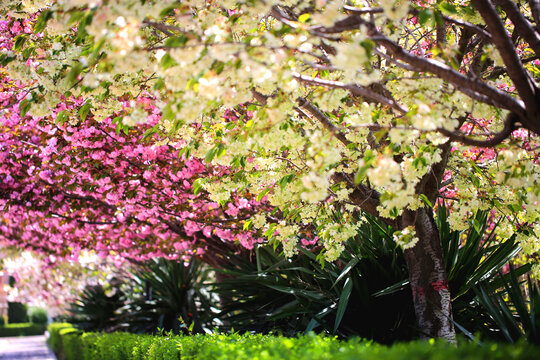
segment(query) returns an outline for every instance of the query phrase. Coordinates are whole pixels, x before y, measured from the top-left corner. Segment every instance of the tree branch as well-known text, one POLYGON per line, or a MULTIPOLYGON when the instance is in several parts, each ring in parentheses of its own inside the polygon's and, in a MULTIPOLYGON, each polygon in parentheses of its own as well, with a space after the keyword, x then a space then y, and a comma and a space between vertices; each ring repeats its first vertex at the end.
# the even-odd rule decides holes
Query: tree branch
POLYGON ((377 218, 396 229, 399 229, 399 220, 382 217, 377 209, 380 204, 380 194, 375 190, 366 185, 362 184, 355 185, 351 178, 347 174, 341 173, 335 173, 332 177, 336 183, 344 182, 349 188, 353 190, 349 195, 349 201, 364 211, 377 218))
POLYGON ((514 27, 518 34, 526 41, 527 41, 537 56, 540 56, 540 36, 536 30, 532 25, 523 15, 518 7, 513 1, 505 0, 495 0, 494 2, 502 8, 510 19, 514 25, 514 27))
POLYGON ((453 141, 457 141, 467 145, 479 147, 493 147, 503 141, 510 136, 512 132, 516 129, 515 124, 519 122, 520 118, 517 114, 510 112, 506 118, 504 124, 502 131, 494 135, 491 139, 487 140, 482 140, 472 139, 463 134, 459 134, 451 131, 444 128, 439 128, 436 130, 453 141))
POLYGON ((481 81, 462 74, 443 63, 430 59, 423 58, 413 55, 404 49, 398 44, 381 33, 374 24, 356 15, 352 15, 342 20, 336 22, 333 26, 327 27, 319 27, 318 30, 322 32, 335 33, 357 28, 361 25, 365 26, 371 39, 385 48, 389 54, 395 58, 404 62, 413 67, 416 71, 429 72, 454 85, 459 90, 466 88, 475 93, 486 96, 485 97, 477 96, 476 99, 484 102, 489 97, 501 107, 521 115, 525 117, 525 110, 521 101, 516 99, 504 92, 481 81))
POLYGON ((475 7, 480 13, 492 35, 493 41, 499 52, 507 69, 508 74, 525 104, 526 113, 524 114, 517 112, 521 119, 524 126, 532 131, 539 132, 540 128, 539 120, 540 118, 540 111, 539 100, 537 97, 537 89, 530 79, 518 55, 514 46, 505 29, 504 25, 492 3, 486 0, 471 0, 475 7))
POLYGON ((533 18, 536 24, 536 29, 539 33, 540 31, 540 1, 536 0, 528 0, 528 1, 531 11, 533 18))
MULTIPOLYGON (((353 143, 347 139, 344 133, 341 132, 331 121, 328 117, 321 112, 321 111, 305 98, 299 97, 297 100, 300 110, 304 110, 310 114, 321 123, 325 129, 329 131, 341 142, 346 146, 347 146, 353 143)), ((263 104, 267 104, 267 100, 270 96, 262 94, 255 89, 251 89, 252 94, 256 100, 263 104)))
MULTIPOLYGON (((442 17, 446 22, 451 23, 471 31, 488 41, 491 41, 491 35, 486 31, 477 25, 464 21, 456 19, 443 15, 442 17)), ((356 8, 351 6, 345 5, 344 9, 351 13, 358 15, 367 14, 371 14, 380 13, 384 12, 382 8, 356 8)), ((409 12, 414 15, 417 15, 421 12, 417 9, 411 9, 409 12)), ((345 30, 350 30, 349 28, 345 30)))
POLYGON ((188 31, 179 27, 172 25, 156 22, 145 19, 142 23, 144 24, 152 27, 159 31, 168 36, 172 36, 174 35, 173 31, 181 33, 185 35, 189 38, 191 39, 195 39, 195 36, 188 31))
POLYGON ((362 97, 369 100, 385 105, 393 109, 402 114, 405 114, 410 110, 403 106, 402 106, 393 100, 383 96, 369 89, 356 84, 346 84, 342 82, 308 77, 297 73, 293 73, 293 77, 303 83, 331 88, 341 88, 350 91, 353 95, 362 97))
POLYGON ((519 113, 524 114, 524 108, 520 101, 516 99, 504 92, 481 81, 462 74, 443 63, 431 59, 421 58, 411 54, 396 43, 375 30, 376 38, 372 39, 382 45, 394 57, 412 66, 418 71, 433 73, 442 79, 451 83, 459 90, 466 89, 487 97, 477 97, 477 100, 485 102, 489 98, 503 108, 519 113))
POLYGON ((328 117, 321 112, 321 111, 305 98, 299 97, 297 100, 299 107, 305 110, 318 120, 323 126, 326 129, 330 132, 341 142, 347 147, 349 145, 353 143, 347 139, 344 133, 343 133, 332 123, 328 117))

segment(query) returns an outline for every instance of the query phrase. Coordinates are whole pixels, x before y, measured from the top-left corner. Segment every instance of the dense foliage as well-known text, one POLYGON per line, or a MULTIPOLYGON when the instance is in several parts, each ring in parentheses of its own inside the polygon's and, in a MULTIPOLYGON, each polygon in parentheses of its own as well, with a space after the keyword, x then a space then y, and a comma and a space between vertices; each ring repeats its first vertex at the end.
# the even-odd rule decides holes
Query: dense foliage
POLYGON ((358 214, 371 214, 394 228, 393 235, 404 251, 418 324, 426 335, 454 339, 448 278, 433 209, 440 197, 452 199, 451 227, 459 231, 475 210, 491 210, 503 219, 497 229, 498 242, 516 232, 529 262, 535 262, 538 250, 540 191, 537 135, 540 130, 539 88, 540 10, 536 1, 487 0, 414 2, 387 0, 364 2, 266 0, 182 1, 8 1, 2 2, 3 28, 1 63, 4 67, 0 147, 0 173, 1 239, 6 243, 65 254, 86 247, 126 257, 178 256, 204 252, 208 261, 220 262, 213 250, 231 249, 237 243, 249 248, 266 238, 281 244, 287 257, 295 254, 300 241, 318 241, 320 260, 335 261, 359 226, 358 214))
MULTIPOLYGON (((403 253, 392 239, 393 229, 371 217, 369 222, 361 225, 356 236, 345 243, 345 248, 336 262, 321 265, 314 254, 304 248, 300 248, 301 255, 289 259, 277 253, 270 247, 259 247, 255 257, 251 260, 232 255, 222 271, 225 276, 213 286, 221 299, 221 312, 217 315, 225 324, 225 328, 243 331, 269 332, 277 330, 291 336, 300 331, 324 331, 346 337, 355 335, 385 343, 409 339, 417 336, 412 315, 413 306, 403 253)), ((488 294, 494 292, 503 284, 497 275, 520 250, 514 236, 494 247, 496 228, 490 220, 486 211, 479 211, 469 220, 467 228, 460 231, 450 229, 447 209, 440 205, 436 219, 438 224, 453 301, 454 319, 459 325, 462 332, 479 334, 487 339, 506 340, 501 336, 501 330, 492 320, 493 315, 481 306, 474 289, 481 285, 488 294)), ((526 265, 516 269, 516 277, 530 270, 530 266, 526 265)), ((513 326, 519 327, 519 321, 514 321, 513 326)))
POLYGON ((12 324, 19 323, 25 323, 29 321, 28 312, 28 305, 18 302, 8 302, 7 312, 8 322, 12 324))
POLYGON ((172 260, 160 259, 152 259, 134 269, 131 277, 126 285, 131 296, 118 316, 122 329, 138 333, 154 333, 160 331, 171 331, 176 334, 199 333, 210 332, 215 329, 213 321, 215 316, 216 296, 208 289, 209 269, 196 259, 192 259, 188 264, 172 260))
POLYGON ((375 360, 388 359, 396 360, 405 359, 502 359, 537 359, 540 354, 540 348, 522 343, 513 346, 489 344, 482 346, 472 343, 465 343, 456 347, 442 342, 415 342, 404 344, 398 344, 388 347, 356 339, 343 342, 333 338, 309 334, 293 338, 270 335, 236 335, 159 336, 139 335, 120 333, 106 334, 77 332, 52 323, 50 343, 54 351, 59 354, 63 360, 96 360, 106 359, 129 360, 167 360, 171 359, 210 360, 284 360, 293 359, 297 360, 328 359, 371 359, 375 360))
POLYGON ((33 307, 28 310, 29 317, 31 322, 35 324, 47 324, 48 322, 48 314, 46 309, 35 307, 33 307))
POLYGON ((14 324, 10 324, 0 325, 0 337, 8 337, 27 336, 40 335, 44 334, 46 328, 46 324, 28 323, 16 323, 14 324))

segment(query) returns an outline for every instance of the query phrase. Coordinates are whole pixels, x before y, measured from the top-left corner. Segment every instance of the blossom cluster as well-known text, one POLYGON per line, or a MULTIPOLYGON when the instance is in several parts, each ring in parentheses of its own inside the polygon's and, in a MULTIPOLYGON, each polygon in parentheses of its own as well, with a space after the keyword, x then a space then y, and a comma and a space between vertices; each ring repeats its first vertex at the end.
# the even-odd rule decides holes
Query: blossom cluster
MULTIPOLYGON (((34 22, 34 31, 6 47, 7 72, 30 87, 36 85, 27 95, 22 87, 10 97, 28 106, 31 117, 20 117, 21 107, 5 112, 2 156, 10 162, 0 173, 1 192, 13 195, 2 226, 9 238, 55 243, 65 236, 80 239, 81 227, 88 236, 73 243, 122 254, 135 246, 152 255, 162 255, 160 244, 176 243, 175 248, 184 249, 178 233, 193 239, 214 236, 252 246, 264 236, 282 242, 287 254, 292 254, 305 233, 315 234, 324 246, 327 260, 335 259, 344 239, 352 234, 357 213, 366 210, 397 227, 402 214, 433 207, 439 197, 452 202, 452 227, 462 229, 468 216, 477 209, 493 208, 502 218, 500 238, 523 226, 532 230, 539 220, 540 175, 535 134, 514 132, 506 142, 493 149, 480 149, 454 144, 440 130, 456 131, 479 139, 502 128, 506 112, 479 96, 469 96, 447 81, 392 59, 389 50, 377 43, 383 37, 408 53, 452 72, 449 63, 465 75, 473 67, 473 53, 459 55, 457 39, 447 30, 444 42, 437 41, 436 20, 420 25, 418 16, 411 16, 410 2, 387 0, 373 3, 381 8, 371 19, 373 27, 358 25, 334 36, 332 25, 350 16, 342 1, 316 1, 307 10, 291 1, 145 1, 125 0, 81 2, 60 0, 43 7, 34 22), (262 202, 270 207, 273 213, 247 219, 262 202), (147 147, 145 131, 159 136, 147 147), (258 232, 258 238, 245 238, 244 229, 258 232), (34 223, 22 234, 15 224, 34 223), (367 206, 370 200, 379 202, 375 208, 367 206), (18 154, 6 147, 23 149, 18 154), (356 195, 366 189, 363 200, 356 195), (337 212, 343 220, 336 224, 337 212)), ((510 95, 513 89, 507 74, 481 83, 510 95)), ((413 231, 404 226, 395 235, 406 248, 415 245, 413 231)), ((487 48, 483 56, 496 66, 499 54, 487 48)), ((434 3, 428 2, 422 5, 440 14, 434 3)), ((520 47, 519 57, 528 51, 520 47)), ((538 71, 535 62, 527 65, 538 71)))

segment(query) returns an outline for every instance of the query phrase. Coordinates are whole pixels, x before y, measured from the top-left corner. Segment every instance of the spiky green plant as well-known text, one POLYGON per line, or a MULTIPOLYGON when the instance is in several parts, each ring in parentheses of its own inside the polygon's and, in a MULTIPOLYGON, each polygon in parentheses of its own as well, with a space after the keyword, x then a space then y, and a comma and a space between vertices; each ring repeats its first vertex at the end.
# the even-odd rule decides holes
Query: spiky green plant
POLYGON ((153 333, 159 329, 176 333, 203 332, 208 329, 212 316, 213 303, 210 295, 205 290, 205 282, 208 277, 208 269, 194 258, 186 265, 183 261, 169 260, 160 258, 151 260, 134 270, 131 282, 132 292, 136 294, 123 309, 122 320, 126 329, 135 332, 142 332, 153 333))
MULTIPOLYGON (((231 255, 227 258, 229 262, 222 271, 224 279, 215 284, 215 291, 220 294, 223 304, 221 316, 228 328, 266 332, 277 330, 290 334, 300 331, 319 330, 338 334, 342 336, 358 335, 382 342, 411 339, 415 333, 414 313, 405 262, 401 251, 392 240, 393 229, 369 216, 368 221, 359 226, 357 236, 345 242, 345 250, 336 262, 321 264, 317 256, 318 248, 309 250, 301 248, 298 256, 288 259, 268 246, 257 247, 255 255, 250 258, 231 255)), ((475 299, 476 295, 472 288, 480 283, 493 280, 499 271, 520 250, 514 236, 498 243, 487 211, 478 211, 469 221, 467 230, 461 231, 450 230, 448 219, 448 210, 443 203, 438 207, 437 218, 453 302, 453 309, 456 322, 463 331, 482 331, 493 324, 490 317, 475 299)), ((517 270, 522 273, 528 269, 524 267, 517 270)))
POLYGON ((98 285, 90 285, 86 286, 77 299, 71 306, 69 310, 72 315, 68 320, 82 329, 92 331, 110 331, 115 330, 118 324, 118 310, 124 305, 125 299, 125 294, 119 289, 119 285, 114 281, 106 286, 98 285))
POLYGON ((503 340, 513 343, 525 339, 531 343, 540 344, 540 297, 538 285, 530 276, 526 276, 526 281, 520 281, 520 276, 511 265, 507 274, 499 273, 496 284, 491 283, 481 284, 475 289, 478 299, 479 304, 484 308, 491 318, 496 326, 490 330, 496 334, 499 334, 503 340))

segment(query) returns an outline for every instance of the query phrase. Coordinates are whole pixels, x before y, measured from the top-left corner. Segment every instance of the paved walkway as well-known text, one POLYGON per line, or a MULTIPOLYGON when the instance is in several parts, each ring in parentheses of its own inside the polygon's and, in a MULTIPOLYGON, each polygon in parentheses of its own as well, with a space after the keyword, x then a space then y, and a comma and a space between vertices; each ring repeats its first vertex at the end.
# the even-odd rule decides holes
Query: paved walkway
POLYGON ((0 338, 0 360, 56 360, 55 356, 46 345, 44 335, 40 336, 14 337, 4 338, 0 338))

